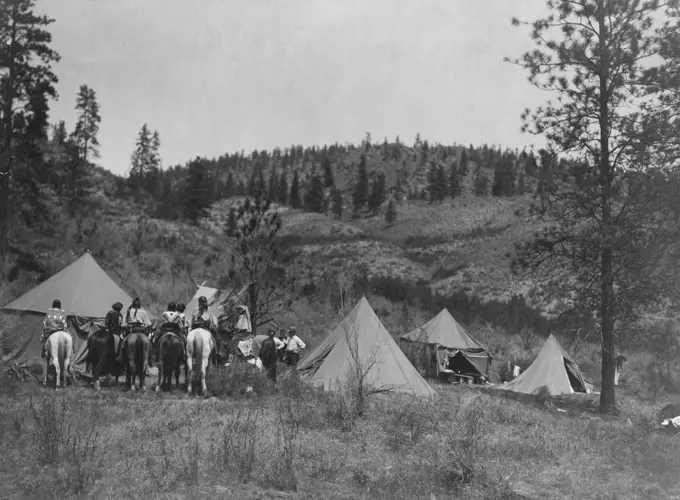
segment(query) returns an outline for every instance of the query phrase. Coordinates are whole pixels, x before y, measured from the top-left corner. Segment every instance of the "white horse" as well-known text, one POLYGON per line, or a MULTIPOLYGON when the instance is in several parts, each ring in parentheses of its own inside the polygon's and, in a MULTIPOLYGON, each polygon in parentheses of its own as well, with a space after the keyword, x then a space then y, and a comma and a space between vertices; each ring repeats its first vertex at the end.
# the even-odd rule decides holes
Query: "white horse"
POLYGON ((47 376, 50 365, 54 366, 56 373, 56 381, 55 388, 64 387, 66 380, 66 373, 70 374, 75 382, 75 376, 71 365, 73 354, 73 343, 72 336, 68 333, 64 331, 58 331, 51 334, 48 338, 45 344, 46 355, 44 364, 43 385, 47 387, 47 376))
POLYGON ((190 331, 187 337, 186 351, 187 353, 187 370, 189 376, 187 382, 187 394, 192 394, 192 381, 195 377, 200 379, 202 391, 203 395, 207 394, 206 375, 206 371, 211 353, 216 348, 211 333, 203 328, 197 328, 190 331))

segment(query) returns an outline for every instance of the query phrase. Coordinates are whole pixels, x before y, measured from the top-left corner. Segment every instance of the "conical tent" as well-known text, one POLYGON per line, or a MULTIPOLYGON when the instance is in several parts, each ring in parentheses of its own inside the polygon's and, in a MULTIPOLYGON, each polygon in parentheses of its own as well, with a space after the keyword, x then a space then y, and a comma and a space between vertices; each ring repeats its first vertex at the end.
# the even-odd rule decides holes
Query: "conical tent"
POLYGON ((433 396, 434 391, 421 376, 409 361, 385 328, 371 307, 366 298, 364 296, 355 307, 318 347, 302 360, 298 366, 299 376, 314 385, 321 386, 328 390, 334 390, 354 370, 358 368, 366 375, 364 381, 369 386, 375 389, 393 390, 397 392, 404 392, 422 396, 433 396))
POLYGON ((550 395, 571 394, 578 392, 589 393, 590 389, 577 364, 563 348, 555 337, 551 334, 542 347, 533 363, 518 377, 504 385, 503 388, 511 391, 529 394, 535 394, 545 391, 550 395))
POLYGON ((400 346, 407 355, 414 365, 424 370, 427 376, 436 377, 442 371, 452 369, 464 374, 488 376, 490 363, 492 358, 485 346, 476 341, 453 317, 445 307, 441 312, 422 326, 400 337, 400 346))
POLYGON ((51 307, 53 299, 59 299, 68 316, 69 332, 73 337, 77 363, 80 358, 87 338, 90 333, 103 327, 105 316, 115 302, 130 304, 132 300, 97 263, 90 254, 86 253, 76 261, 4 307, 0 311, 9 327, 9 338, 3 347, 1 359, 6 362, 31 362, 40 361, 42 325, 47 309, 51 307))

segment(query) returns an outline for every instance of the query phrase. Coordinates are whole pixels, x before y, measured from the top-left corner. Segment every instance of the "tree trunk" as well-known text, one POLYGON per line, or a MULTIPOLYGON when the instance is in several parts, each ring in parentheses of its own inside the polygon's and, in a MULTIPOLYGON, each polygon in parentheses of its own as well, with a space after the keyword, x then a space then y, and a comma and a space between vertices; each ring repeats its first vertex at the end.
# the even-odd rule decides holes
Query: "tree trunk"
POLYGON ((614 332, 615 309, 614 304, 614 271, 613 238, 615 229, 612 224, 612 186, 613 176, 611 170, 609 144, 609 94, 608 90, 609 60, 607 41, 610 35, 605 23, 606 13, 604 0, 599 0, 598 9, 601 59, 599 84, 600 90, 599 102, 600 114, 600 182, 602 192, 602 224, 600 230, 602 238, 602 244, 600 253, 601 265, 601 338, 602 352, 601 359, 602 379, 600 399, 600 413, 606 413, 612 411, 615 406, 615 393, 614 380, 615 370, 614 349, 615 345, 614 332))
POLYGON ((258 306, 259 308, 258 299, 258 286, 257 282, 252 282, 249 288, 250 308, 250 315, 252 335, 256 335, 257 327, 257 322, 259 315, 258 306))
POLYGON ((14 57, 15 55, 14 50, 16 35, 16 31, 14 17, 17 8, 15 5, 12 17, 12 28, 10 38, 12 48, 11 50, 9 68, 5 90, 3 97, 2 122, 2 143, 0 153, 0 174, 0 257, 8 254, 9 250, 10 220, 10 203, 9 205, 11 166, 11 152, 13 125, 12 114, 14 102, 14 86, 15 76, 14 57))

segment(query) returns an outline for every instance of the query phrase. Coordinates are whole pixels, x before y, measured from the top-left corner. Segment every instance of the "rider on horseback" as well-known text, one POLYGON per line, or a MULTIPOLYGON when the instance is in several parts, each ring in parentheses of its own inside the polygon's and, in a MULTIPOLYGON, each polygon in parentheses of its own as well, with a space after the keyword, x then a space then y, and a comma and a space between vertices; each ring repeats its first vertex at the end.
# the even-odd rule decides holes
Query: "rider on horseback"
POLYGON ((151 325, 151 321, 147 312, 141 308, 141 302, 139 298, 135 298, 127 311, 124 321, 124 329, 121 342, 119 344, 119 351, 117 357, 119 362, 123 363, 122 356, 129 333, 139 332, 148 335, 151 325))
POLYGON ((117 302, 112 306, 112 310, 108 312, 105 318, 105 328, 109 333, 121 336, 123 331, 123 317, 121 311, 123 307, 123 303, 117 302))
POLYGON ((202 328, 211 332, 215 346, 219 345, 217 341, 218 324, 214 314, 209 311, 208 307, 207 298, 204 296, 200 296, 198 302, 198 307, 193 313, 191 321, 191 329, 202 328))
POLYGON ((183 320, 181 315, 176 311, 177 305, 172 301, 168 306, 167 311, 162 313, 161 318, 160 335, 151 339, 153 348, 151 352, 155 352, 159 340, 167 333, 174 333, 184 340, 181 335, 183 327, 183 320))
POLYGON ((67 331, 67 316, 64 310, 62 309, 60 300, 56 299, 52 302, 52 307, 47 310, 45 319, 43 322, 43 331, 40 342, 41 342, 41 357, 46 358, 46 342, 50 335, 58 331, 67 331))
POLYGON ((189 320, 184 312, 186 307, 184 303, 178 303, 176 308, 179 315, 181 319, 180 326, 181 324, 181 334, 183 341, 186 341, 186 337, 190 328, 189 320))

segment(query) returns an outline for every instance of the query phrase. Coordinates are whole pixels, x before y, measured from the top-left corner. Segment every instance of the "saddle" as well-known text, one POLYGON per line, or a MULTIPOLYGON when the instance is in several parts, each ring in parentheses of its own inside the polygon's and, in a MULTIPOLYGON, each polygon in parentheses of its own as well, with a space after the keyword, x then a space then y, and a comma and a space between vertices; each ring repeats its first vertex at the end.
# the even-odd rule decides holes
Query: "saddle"
POLYGON ((147 335, 148 337, 148 331, 146 326, 142 325, 131 325, 129 328, 130 334, 133 333, 142 333, 147 335))

